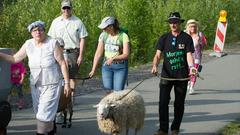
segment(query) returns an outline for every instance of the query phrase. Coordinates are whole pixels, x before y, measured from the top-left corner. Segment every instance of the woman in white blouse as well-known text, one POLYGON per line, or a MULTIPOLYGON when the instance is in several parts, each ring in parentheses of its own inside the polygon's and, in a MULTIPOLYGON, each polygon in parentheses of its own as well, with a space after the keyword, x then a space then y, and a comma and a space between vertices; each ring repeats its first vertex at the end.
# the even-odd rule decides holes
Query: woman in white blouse
POLYGON ((54 135, 53 123, 57 110, 60 94, 62 78, 61 73, 63 75, 65 82, 64 88, 64 92, 68 97, 70 93, 69 79, 68 72, 59 44, 56 40, 45 35, 45 29, 44 22, 38 21, 32 23, 28 26, 28 30, 31 34, 33 38, 26 41, 18 52, 13 56, 2 53, 0 53, 0 60, 4 60, 12 63, 16 63, 22 60, 28 55, 28 64, 31 72, 30 77, 30 84, 32 96, 33 104, 33 109, 36 115, 37 123, 37 135, 41 135, 47 133, 50 135, 54 135))

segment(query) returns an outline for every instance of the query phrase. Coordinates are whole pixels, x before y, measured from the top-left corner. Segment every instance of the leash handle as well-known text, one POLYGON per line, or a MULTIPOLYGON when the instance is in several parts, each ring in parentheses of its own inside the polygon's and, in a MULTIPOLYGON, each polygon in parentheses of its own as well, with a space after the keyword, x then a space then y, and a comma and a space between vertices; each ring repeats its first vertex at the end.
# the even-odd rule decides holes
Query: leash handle
POLYGON ((202 80, 204 80, 204 78, 200 76, 199 72, 196 71, 198 70, 192 69, 192 71, 193 75, 201 79, 202 80))

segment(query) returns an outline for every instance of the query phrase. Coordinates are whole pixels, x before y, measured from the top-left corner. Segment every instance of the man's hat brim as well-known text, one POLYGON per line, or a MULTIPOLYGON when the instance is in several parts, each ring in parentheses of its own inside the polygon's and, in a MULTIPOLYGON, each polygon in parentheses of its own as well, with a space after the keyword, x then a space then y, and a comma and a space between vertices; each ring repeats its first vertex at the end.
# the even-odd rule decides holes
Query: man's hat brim
POLYGON ((182 23, 186 20, 183 19, 172 18, 165 21, 169 23, 178 22, 182 23))

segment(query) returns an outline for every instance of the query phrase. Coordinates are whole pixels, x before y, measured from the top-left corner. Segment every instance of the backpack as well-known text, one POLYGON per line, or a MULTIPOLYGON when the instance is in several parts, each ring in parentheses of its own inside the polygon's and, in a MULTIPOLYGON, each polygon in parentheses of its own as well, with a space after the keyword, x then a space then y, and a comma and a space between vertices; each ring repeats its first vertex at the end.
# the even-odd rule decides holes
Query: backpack
POLYGON ((201 47, 201 51, 207 43, 207 40, 205 36, 202 32, 198 32, 199 39, 199 43, 201 47))

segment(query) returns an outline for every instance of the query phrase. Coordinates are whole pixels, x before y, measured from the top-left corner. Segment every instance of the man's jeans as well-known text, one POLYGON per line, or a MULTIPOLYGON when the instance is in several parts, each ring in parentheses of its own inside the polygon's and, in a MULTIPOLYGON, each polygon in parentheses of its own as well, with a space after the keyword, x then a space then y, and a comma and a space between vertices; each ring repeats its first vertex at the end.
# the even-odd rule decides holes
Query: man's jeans
POLYGON ((102 67, 102 77, 104 88, 107 90, 115 90, 113 91, 123 90, 124 88, 128 73, 128 62, 125 60, 121 62, 117 62, 110 65, 103 64, 102 67))

